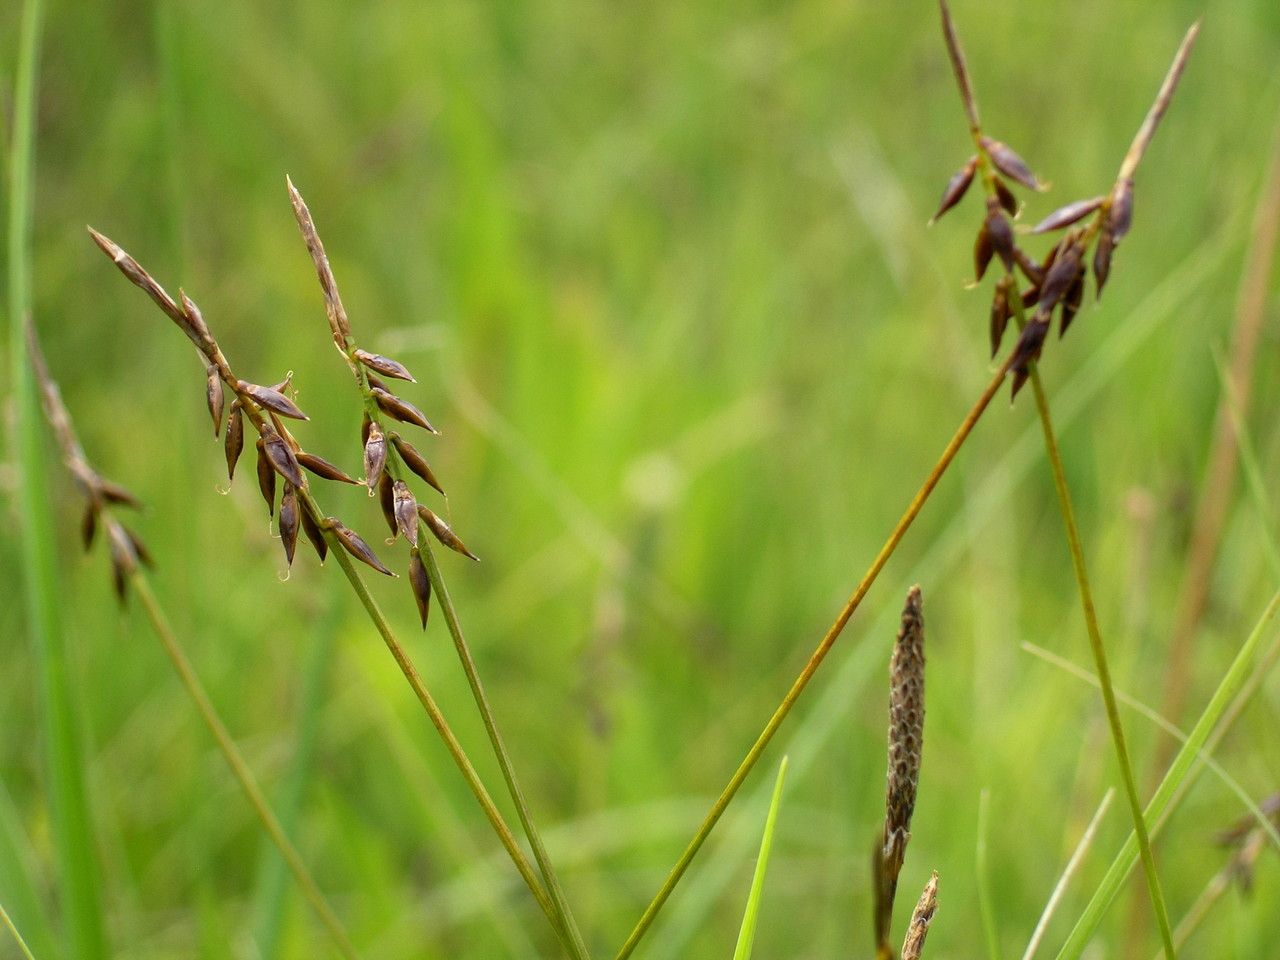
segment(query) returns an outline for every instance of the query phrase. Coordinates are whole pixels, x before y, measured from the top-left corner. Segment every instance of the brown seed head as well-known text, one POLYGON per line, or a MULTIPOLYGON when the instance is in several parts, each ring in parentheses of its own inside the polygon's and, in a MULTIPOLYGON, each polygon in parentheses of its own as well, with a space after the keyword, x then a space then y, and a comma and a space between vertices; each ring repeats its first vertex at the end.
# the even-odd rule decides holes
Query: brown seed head
POLYGON ((206 399, 214 427, 214 437, 217 438, 221 430, 224 402, 223 382, 216 366, 210 362, 206 370, 206 399))
POLYGON ((411 552, 409 571, 409 578, 411 586, 420 615, 421 624, 424 629, 428 620, 431 591, 431 584, 426 570, 422 562, 418 549, 414 547, 411 552))
POLYGON ((430 423, 422 412, 415 406, 381 387, 373 387, 371 392, 380 409, 394 419, 421 427, 431 433, 436 434, 440 433, 430 423))
POLYGON ((328 521, 330 528, 346 551, 354 557, 381 573, 390 576, 395 576, 378 558, 366 542, 355 533, 335 518, 329 517, 328 521))
POLYGON ((382 476, 386 461, 387 449, 385 437, 380 427, 375 422, 369 421, 364 448, 364 460, 365 482, 371 494, 375 491, 382 476))
POLYGON ((326 560, 328 549, 328 543, 323 533, 306 509, 301 509, 300 514, 301 526, 322 564, 326 560))
POLYGON ((944 190, 938 209, 930 220, 930 224, 934 223, 957 204, 967 192, 973 181, 978 163, 978 158, 975 154, 966 163, 950 180, 944 190))
POLYGON ((443 495, 443 489, 426 460, 412 445, 398 434, 393 432, 390 436, 397 452, 407 467, 414 473, 443 495))
POLYGON ((347 318, 330 264, 306 203, 288 176, 286 180, 291 203, 305 243, 314 264, 325 301, 326 313, 335 343, 345 351, 346 340, 351 332, 347 318))
POLYGON ((361 349, 356 349, 353 354, 365 366, 386 376, 411 382, 417 382, 404 365, 393 359, 361 349))
POLYGON ((406 483, 402 480, 395 480, 393 486, 393 509, 395 518, 399 531, 412 546, 416 548, 418 541, 418 517, 416 500, 406 483))
POLYGON ((360 485, 359 481, 349 476, 335 465, 320 456, 303 451, 298 451, 295 456, 299 464, 312 473, 324 479, 355 485, 360 485))
POLYGON ((904 942, 901 956, 903 960, 920 960, 928 930, 936 913, 937 903, 938 874, 934 870, 914 910, 904 942))
POLYGON ((229 481, 233 480, 235 468, 243 448, 244 441, 243 420, 240 401, 237 397, 232 402, 229 408, 226 432, 224 438, 224 452, 227 465, 229 481))
POLYGON ((1081 200, 1063 206, 1052 212, 1032 228, 1031 233, 1040 234, 1062 229, 1075 223, 1097 210, 1106 199, 1105 195, 1081 200))
POLYGON ((261 494, 268 506, 270 516, 274 515, 276 472, 266 452, 264 439, 260 436, 256 442, 257 455, 256 466, 257 477, 261 494))
POLYGON ((291 483, 286 483, 281 500, 279 516, 279 530, 284 551, 286 556, 287 564, 291 566, 294 556, 300 519, 300 510, 295 487, 291 483))
POLYGON ((282 393, 272 388, 240 380, 237 384, 237 391, 247 395, 264 408, 281 416, 304 421, 310 419, 289 398, 282 393))
POLYGON ((1004 142, 983 135, 980 142, 987 155, 996 168, 1010 178, 1028 188, 1040 192, 1047 188, 1032 172, 1024 160, 1004 142))
POLYGON ((389 528, 391 539, 395 539, 399 532, 398 523, 395 511, 394 485, 391 477, 384 471, 378 483, 378 490, 380 506, 384 519, 389 528))
POLYGON ((916 799, 923 741, 924 707, 924 630, 921 589, 916 585, 909 591, 902 614, 901 625, 890 664, 890 696, 884 852, 887 869, 895 879, 902 863, 916 799))
POLYGON ((426 507, 419 504, 417 508, 418 514, 438 541, 448 548, 478 562, 478 556, 471 552, 452 530, 448 524, 426 507))
POLYGON ((278 433, 271 430, 263 431, 262 438, 266 455, 273 469, 277 472, 288 482, 296 487, 302 487, 305 483, 299 463, 290 445, 285 442, 278 433))

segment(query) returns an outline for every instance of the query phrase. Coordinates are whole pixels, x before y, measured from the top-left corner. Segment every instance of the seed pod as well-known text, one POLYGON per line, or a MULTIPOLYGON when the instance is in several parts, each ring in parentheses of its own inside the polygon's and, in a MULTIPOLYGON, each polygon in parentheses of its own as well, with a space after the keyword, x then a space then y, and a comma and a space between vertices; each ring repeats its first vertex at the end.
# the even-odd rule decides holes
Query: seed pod
POLYGON ((257 458, 256 465, 257 475, 260 491, 269 508, 269 516, 274 516, 275 484, 276 473, 266 453, 263 439, 259 437, 256 442, 257 458))
POLYGON ((479 561, 479 557, 470 551, 452 530, 448 524, 426 507, 420 504, 416 507, 418 514, 431 532, 442 545, 475 561, 479 561))
POLYGON ((386 461, 387 451, 385 437, 381 429, 376 423, 370 422, 364 446, 364 460, 365 482, 372 495, 383 473, 386 461))
POLYGON ((1011 217, 1017 217, 1020 211, 1020 206, 1015 196, 1003 180, 998 177, 993 177, 993 183, 996 195, 1000 205, 1011 217))
POLYGON ((1009 300, 1012 284, 1012 278, 1006 275, 996 284, 990 315, 990 339, 993 358, 997 353, 1008 323, 1011 314, 1009 300))
POLYGON ((300 465, 316 475, 324 479, 356 485, 360 485, 358 481, 348 475, 335 465, 321 457, 299 450, 295 455, 297 460, 300 465))
POLYGON ((214 424, 214 437, 217 438, 220 433, 224 406, 224 397, 223 384, 216 366, 210 363, 207 368, 206 398, 208 407, 214 424))
POLYGON ((323 533, 312 518, 307 510, 301 509, 300 514, 301 526, 316 552, 321 563, 326 560, 328 549, 328 543, 323 533))
POLYGON ((440 433, 429 422, 424 415, 417 407, 410 403, 382 388, 373 388, 371 392, 380 409, 396 420, 416 425, 434 434, 440 433))
POLYGON ((243 426, 243 418, 239 398, 233 400, 229 408, 226 433, 224 439, 224 449, 228 472, 229 481, 233 480, 235 468, 243 448, 244 441, 243 426))
POLYGON ((82 517, 80 529, 82 542, 85 551, 90 548, 96 533, 99 506, 91 500, 86 506, 82 517))
POLYGON ((143 564, 150 568, 155 568, 154 560, 144 541, 138 535, 128 528, 120 526, 129 541, 135 555, 143 564))
POLYGON ((975 243, 974 252, 975 282, 981 281, 994 254, 994 248, 986 220, 978 232, 975 243))
POLYGON ((1110 230, 1104 227, 1096 244, 1092 264, 1096 290, 1096 296, 1100 298, 1102 290, 1108 279, 1115 245, 1114 239, 1110 230))
POLYGON ((389 377, 416 383, 416 380, 402 364, 390 358, 381 355, 368 352, 361 349, 355 349, 354 354, 359 361, 367 367, 389 377))
POLYGON ((142 503, 132 492, 120 485, 108 480, 98 478, 97 489, 100 496, 109 503, 129 507, 136 509, 141 509, 142 503))
POLYGON ((1011 396, 1015 397, 1030 376, 1032 365, 1039 357, 1050 326, 1049 315, 1038 313, 1024 329, 1016 345, 1011 369, 1014 375, 1011 396))
POLYGON ((1129 177, 1118 180, 1111 194, 1109 215, 1107 225, 1112 235, 1114 244, 1118 244, 1129 231, 1131 226, 1133 207, 1133 181, 1129 177))
POLYGON ((289 445, 276 433, 272 431, 264 434, 262 438, 264 442, 266 455, 274 469, 287 481, 297 487, 303 486, 304 480, 298 460, 289 445))
POLYGON ((137 556, 133 543, 120 525, 112 521, 105 524, 112 566, 113 582, 118 599, 124 602, 127 580, 137 569, 137 556))
POLYGON ((1071 287, 1082 267, 1083 248, 1072 235, 1068 235, 1059 246, 1060 250, 1052 265, 1046 273, 1038 302, 1038 309, 1046 313, 1053 309, 1071 287))
POLYGON ((1060 321, 1060 338, 1065 335, 1067 329, 1078 312, 1082 302, 1084 286, 1085 271, 1083 267, 1078 273, 1075 281, 1064 298, 1061 306, 1060 321))
POLYGON ((1048 215, 1033 228, 1031 233, 1040 234, 1062 229, 1075 223, 1097 210, 1107 198, 1101 196, 1078 201, 1062 206, 1048 215))
POLYGON ((396 450, 407 467, 414 473, 443 495, 444 491, 427 462, 417 450, 397 433, 392 432, 390 436, 396 450))
POLYGON ((1022 158, 1005 143, 983 136, 981 140, 981 145, 997 169, 1012 179, 1032 190, 1042 191, 1046 188, 1035 176, 1022 158))
POLYGON ((197 305, 180 288, 179 295, 183 313, 191 328, 205 344, 213 344, 213 339, 203 319, 202 314, 197 305))
POLYGON ((1012 226, 1002 210, 997 198, 989 198, 987 218, 984 224, 993 250, 1000 258, 1007 272, 1012 270, 1015 262, 1015 244, 1012 226))
POLYGON ((400 533, 416 548, 418 540, 418 519, 416 499, 404 481, 396 480, 393 486, 394 508, 394 514, 400 533))
POLYGON ((921 960, 923 948, 928 930, 936 912, 937 904, 938 873, 934 870, 913 912, 901 953, 902 960, 921 960))
POLYGON ((247 394, 255 401, 265 408, 282 416, 305 421, 309 419, 287 396, 271 388, 241 380, 237 384, 238 391, 247 394))
POLYGON ((393 483, 389 475, 384 471, 380 479, 378 487, 380 506, 384 519, 388 526, 392 540, 399 534, 398 525, 395 510, 394 490, 393 483))
POLYGON ((279 530, 288 566, 291 566, 294 556, 299 525, 299 505, 295 488, 291 483, 286 483, 281 500, 279 516, 279 530))
POLYGON ((428 620, 431 591, 431 583, 421 559, 419 552, 416 547, 411 552, 411 556, 409 568, 409 579, 420 615, 421 624, 424 630, 428 620))
POLYGON ((331 529, 345 550, 352 556, 368 565, 379 572, 389 576, 395 576, 377 557, 365 541, 334 517, 329 517, 328 521, 331 529))
POLYGON ((930 224, 934 223, 953 207, 959 203, 968 190, 973 181, 979 159, 975 154, 966 163, 950 180, 944 190, 938 209, 930 220, 930 224))
POLYGON ((1014 253, 1015 259, 1023 274, 1033 287, 1038 287, 1043 280, 1043 271, 1040 265, 1019 246, 1015 246, 1014 253))

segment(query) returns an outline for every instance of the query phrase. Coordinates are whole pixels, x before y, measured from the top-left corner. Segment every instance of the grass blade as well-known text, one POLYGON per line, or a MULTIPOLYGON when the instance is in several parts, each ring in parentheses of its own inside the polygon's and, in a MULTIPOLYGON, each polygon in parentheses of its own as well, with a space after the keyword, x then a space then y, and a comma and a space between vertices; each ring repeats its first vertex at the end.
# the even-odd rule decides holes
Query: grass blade
POLYGON ((988 861, 989 791, 984 788, 979 797, 976 849, 975 854, 976 876, 976 889, 984 943, 989 960, 1000 960, 999 938, 990 888, 990 878, 988 861))
POLYGON ((4 907, 3 904, 0 904, 0 924, 7 928, 13 938, 16 942, 25 960, 35 960, 34 956, 4 907))
POLYGON ((758 923, 763 885, 774 835, 779 807, 789 760, 785 755, 781 762, 775 783, 772 798, 765 825, 747 904, 734 953, 734 960, 749 960, 753 947, 756 928, 758 923))
POLYGON ((24 322, 31 310, 31 239, 34 180, 36 89, 43 10, 41 0, 27 0, 22 13, 9 174, 8 291, 11 372, 15 413, 16 508, 20 521, 21 558, 28 631, 32 641, 40 691, 41 719, 54 848, 67 949, 79 960, 100 960, 108 955, 99 893, 100 885, 85 787, 83 750, 58 613, 57 579, 54 567, 52 510, 45 478, 40 419, 25 347, 24 322))
MULTIPOLYGON (((1218 686, 1145 810, 1144 819, 1154 827, 1170 808, 1175 794, 1189 777, 1194 763, 1217 723, 1248 678, 1255 655, 1280 607, 1280 592, 1276 592, 1218 686)), ((1114 900, 1136 862, 1138 845, 1132 832, 1100 883, 1058 955, 1056 960, 1078 960, 1106 911, 1114 900)))

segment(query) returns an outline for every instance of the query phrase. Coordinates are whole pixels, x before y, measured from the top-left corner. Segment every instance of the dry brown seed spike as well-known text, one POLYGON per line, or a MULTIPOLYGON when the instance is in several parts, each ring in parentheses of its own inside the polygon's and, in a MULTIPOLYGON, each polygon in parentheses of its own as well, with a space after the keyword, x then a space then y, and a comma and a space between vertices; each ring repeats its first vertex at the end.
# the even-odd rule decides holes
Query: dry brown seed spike
POLYGON ((901 625, 890 664, 890 697, 884 847, 887 864, 895 877, 902 863, 916 799, 923 741, 924 708, 924 627, 921 589, 914 585, 909 592, 902 612, 901 625))
POLYGON ((302 487, 305 482, 298 462, 295 455, 289 445, 274 431, 267 429, 262 432, 261 438, 263 442, 266 455, 272 467, 287 481, 297 487, 302 487))
POLYGON ((972 133, 978 135, 980 128, 979 114, 965 57, 957 35, 948 5, 945 0, 939 0, 944 39, 946 47, 952 66, 972 133))
POLYGON ((1017 218, 1020 213, 1020 206, 1014 194, 1001 178, 993 175, 992 182, 996 196, 1001 207, 1007 212, 1010 217, 1017 218))
POLYGON ((259 437, 256 441, 256 449, 257 453, 256 470, 260 491, 269 508, 269 516, 274 515, 275 488, 276 472, 267 455, 263 438, 259 437))
POLYGON ((980 142, 987 155, 998 170, 1029 189, 1039 192, 1046 190, 1047 186, 1035 176, 1021 156, 1005 143, 983 135, 980 142))
POLYGON ((356 485, 360 485, 359 481, 349 476, 335 465, 321 457, 304 451, 298 451, 295 455, 300 465, 316 475, 324 479, 356 485))
POLYGON ((323 533, 306 509, 301 509, 300 514, 301 526, 308 539, 311 543, 322 565, 327 557, 328 547, 328 542, 323 533))
POLYGON ((288 397, 272 388, 239 380, 237 384, 237 391, 242 394, 246 394, 263 407, 272 412, 285 417, 305 421, 309 419, 288 397))
POLYGON ((385 471, 379 480, 378 487, 380 506, 384 519, 388 526, 392 540, 396 538, 399 532, 399 526, 396 515, 395 508, 394 486, 391 478, 385 471))
POLYGON ((997 281, 990 313, 990 340, 993 358, 997 353, 1011 315, 1009 298, 1013 283, 1012 278, 1008 274, 997 281))
POLYGON ((372 387, 371 392, 380 409, 394 419, 420 427, 437 436, 440 432, 433 427, 422 412, 414 405, 385 389, 380 387, 372 387))
POLYGON ((220 435, 224 405, 224 397, 223 384, 220 374, 216 365, 209 363, 206 368, 206 399, 214 427, 214 434, 215 439, 220 435))
POLYGON ((299 525, 299 505, 295 488, 292 484, 286 483, 280 506, 279 519, 279 530, 283 547, 288 565, 292 566, 296 544, 299 525))
POLYGON ((901 956, 903 960, 920 960, 928 931, 937 909, 938 873, 934 870, 914 910, 904 942, 901 956))
POLYGON ((448 524, 426 507, 419 504, 417 508, 418 514, 438 541, 450 549, 478 562, 479 557, 472 553, 454 532, 448 524))
POLYGON ((313 219, 305 202, 290 178, 286 177, 287 186, 294 213, 309 253, 313 261, 324 297, 327 317, 335 343, 345 352, 351 333, 347 317, 326 252, 316 230, 313 219))
POLYGON ((179 288, 179 298, 184 316, 206 348, 213 346, 214 342, 210 332, 197 305, 186 295, 185 291, 179 288))
POLYGON ((1107 198, 1103 195, 1089 199, 1077 201, 1063 206, 1052 212, 1034 226, 1030 232, 1034 234, 1041 234, 1065 228, 1077 222, 1098 209, 1107 198))

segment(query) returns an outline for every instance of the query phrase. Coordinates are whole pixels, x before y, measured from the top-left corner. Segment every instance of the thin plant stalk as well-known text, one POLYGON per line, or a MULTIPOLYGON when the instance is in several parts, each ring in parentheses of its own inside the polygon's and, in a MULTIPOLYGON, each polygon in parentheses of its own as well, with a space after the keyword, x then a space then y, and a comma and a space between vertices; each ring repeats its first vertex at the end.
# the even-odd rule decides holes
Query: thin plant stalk
MULTIPOLYGON (((1227 726, 1227 721, 1236 717, 1261 681, 1261 674, 1253 671, 1254 660, 1270 625, 1280 610, 1280 591, 1273 596, 1214 692, 1146 807, 1144 821, 1157 831, 1164 819, 1173 808, 1188 783, 1197 759, 1227 726)), ((1057 960, 1079 960, 1108 908, 1116 897, 1138 858, 1136 836, 1131 833, 1108 869, 1057 956, 1057 960)))
POLYGON ((543 877, 554 908, 559 916, 573 956, 585 960, 589 954, 539 832, 536 827, 476 668, 475 663, 461 628, 455 608, 427 536, 422 534, 419 539, 421 555, 444 618, 508 789, 543 877))
POLYGON ((1168 913, 1158 875, 1117 702, 1095 608, 1073 505, 1047 399, 1037 365, 1031 366, 1031 382, 1039 416, 1079 593, 1083 613, 1115 752, 1132 818, 1152 904, 1167 959, 1175 960, 1176 955, 1168 913))
POLYGON ((11 378, 15 411, 14 447, 16 511, 19 521, 26 617, 38 675, 52 840, 67 950, 81 960, 102 960, 108 953, 101 905, 99 872, 84 774, 84 749, 59 614, 57 578, 54 566, 52 509, 46 484, 38 406, 25 346, 24 324, 31 311, 31 244, 38 68, 44 7, 39 0, 26 0, 20 25, 8 191, 8 291, 11 378))
POLYGON ((617 960, 624 960, 633 953, 704 843, 788 715, 896 549, 1001 386, 1012 361, 1012 356, 1002 363, 967 414, 846 603, 703 820, 697 831, 617 954, 617 960))
POLYGON ((130 585, 203 721, 209 730, 260 821, 341 954, 349 960, 358 960, 359 956, 340 921, 328 903, 297 849, 289 839, 247 764, 223 723, 177 639, 146 577, 139 571, 131 576, 130 585))
POLYGON ((6 928, 16 943, 23 956, 24 960, 35 960, 34 956, 26 942, 1 903, 0 906, 0 924, 6 928))
POLYGON ((991 893, 988 854, 990 791, 984 787, 980 793, 979 798, 975 855, 976 892, 984 943, 989 960, 999 960, 1000 954, 998 930, 993 900, 991 893))

